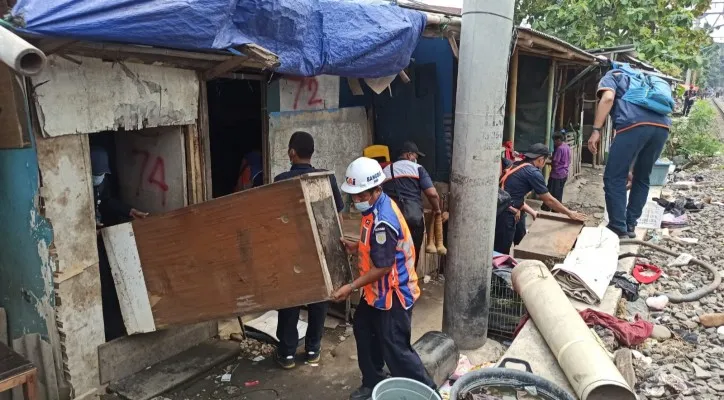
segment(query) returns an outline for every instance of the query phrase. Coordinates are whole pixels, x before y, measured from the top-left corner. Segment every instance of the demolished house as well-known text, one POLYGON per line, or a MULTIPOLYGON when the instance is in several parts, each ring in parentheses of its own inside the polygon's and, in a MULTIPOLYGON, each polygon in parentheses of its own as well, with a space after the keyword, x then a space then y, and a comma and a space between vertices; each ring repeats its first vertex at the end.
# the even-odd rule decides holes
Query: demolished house
MULTIPOLYGON (((168 301, 163 317, 153 288, 180 295, 185 289, 174 277, 201 280, 215 272, 209 270, 195 276, 189 262, 186 273, 159 267, 155 278, 143 275, 134 289, 119 293, 126 330, 135 334, 106 341, 102 308, 103 295, 99 275, 99 234, 95 226, 90 147, 99 145, 109 150, 113 186, 122 200, 159 218, 123 226, 118 237, 133 237, 141 259, 166 243, 180 243, 186 238, 213 236, 231 208, 244 203, 263 218, 275 219, 268 211, 275 206, 260 200, 226 204, 235 192, 243 156, 256 150, 262 155, 264 183, 288 168, 287 143, 294 130, 308 130, 316 140, 315 166, 333 171, 340 184, 347 164, 372 144, 387 145, 393 158, 404 140, 414 140, 428 156, 420 161, 430 172, 447 208, 454 122, 460 17, 435 10, 411 10, 380 2, 303 1, 281 5, 276 2, 165 2, 140 10, 98 2, 86 9, 74 3, 18 0, 2 23, 44 52, 49 60, 41 74, 24 80, 0 63, 0 82, 13 82, 15 97, 0 96, 0 103, 16 107, 21 124, 16 132, 3 131, 0 143, 0 225, 5 239, 0 250, 0 303, 7 313, 8 343, 39 367, 39 395, 43 399, 75 398, 94 392, 99 385, 121 379, 217 335, 217 319, 246 312, 281 307, 275 286, 265 288, 264 303, 252 308, 242 300, 223 309, 197 306, 192 299, 216 299, 230 284, 219 282, 168 301), (208 226, 185 219, 214 207, 205 204, 224 205, 208 226), (139 317, 128 323, 129 312, 139 317), (350 23, 348 15, 359 15, 350 23)), ((511 61, 505 137, 517 150, 537 141, 552 145, 551 133, 566 128, 575 154, 581 153, 584 98, 573 80, 600 59, 553 37, 519 27, 511 61)), ((421 274, 439 270, 445 257, 430 254, 420 258, 421 274)), ((190 250, 225 256, 210 240, 205 247, 186 249, 169 245, 167 252, 190 250)), ((345 216, 344 234, 359 228, 354 214, 345 216)), ((571 169, 573 177, 580 166, 580 155, 571 169)), ((242 234, 222 240, 245 241, 242 234)), ((307 189, 290 187, 298 196, 307 189)), ((287 231, 288 241, 293 244, 295 235, 287 231)))

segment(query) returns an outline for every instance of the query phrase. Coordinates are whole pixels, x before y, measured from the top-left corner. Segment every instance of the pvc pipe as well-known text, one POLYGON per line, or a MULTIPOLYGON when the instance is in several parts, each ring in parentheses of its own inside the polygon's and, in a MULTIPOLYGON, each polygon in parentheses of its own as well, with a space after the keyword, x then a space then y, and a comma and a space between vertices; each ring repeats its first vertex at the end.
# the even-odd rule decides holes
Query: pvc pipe
POLYGON ((523 299, 529 315, 545 340, 578 397, 582 400, 635 400, 636 397, 605 351, 597 341, 549 271, 545 264, 536 260, 524 260, 513 269, 512 278, 514 289, 523 299))
POLYGON ((42 70, 46 63, 47 59, 44 53, 11 31, 1 26, 0 27, 0 60, 6 64, 18 73, 25 76, 33 76, 39 74, 42 70))
POLYGON ((450 213, 445 290, 443 309, 443 331, 451 336, 460 349, 477 349, 485 344, 487 337, 492 266, 489 260, 492 253, 496 216, 500 154, 505 114, 507 78, 513 28, 514 0, 465 0, 463 4, 463 17, 459 61, 452 163, 450 213))

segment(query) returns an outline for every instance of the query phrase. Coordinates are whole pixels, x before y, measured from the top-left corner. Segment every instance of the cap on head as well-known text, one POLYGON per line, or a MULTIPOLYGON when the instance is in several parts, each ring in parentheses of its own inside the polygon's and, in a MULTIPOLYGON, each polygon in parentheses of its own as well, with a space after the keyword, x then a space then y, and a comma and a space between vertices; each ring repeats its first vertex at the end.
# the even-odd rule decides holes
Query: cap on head
POLYGON ((379 162, 373 159, 365 157, 360 157, 352 162, 348 167, 345 174, 345 181, 341 187, 342 191, 351 194, 357 194, 380 185, 384 182, 385 176, 379 162))
POLYGON ((90 153, 92 174, 96 176, 106 174, 110 174, 111 172, 109 165, 109 159, 107 151, 103 147, 97 146, 91 146, 90 153))
POLYGON ((541 143, 537 143, 530 146, 524 154, 525 158, 534 159, 543 156, 547 157, 551 154, 547 145, 541 143))
POLYGON ((425 157, 424 153, 420 152, 418 146, 412 141, 407 141, 403 143, 403 144, 400 151, 401 154, 410 153, 415 153, 420 157, 425 157))

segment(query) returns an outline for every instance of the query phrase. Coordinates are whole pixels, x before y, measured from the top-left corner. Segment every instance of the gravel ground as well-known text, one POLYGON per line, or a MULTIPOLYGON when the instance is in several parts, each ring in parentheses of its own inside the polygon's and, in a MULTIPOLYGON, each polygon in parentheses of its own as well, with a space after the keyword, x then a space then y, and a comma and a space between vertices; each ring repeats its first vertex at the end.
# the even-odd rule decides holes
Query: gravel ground
MULTIPOLYGON (((724 327, 718 330, 717 326, 724 325, 724 313, 721 320, 712 324, 707 322, 708 315, 724 312, 724 285, 720 285, 719 289, 697 301, 678 304, 668 304, 663 311, 649 311, 645 303, 646 298, 662 292, 674 292, 687 293, 706 285, 712 280, 712 275, 699 266, 666 267, 675 258, 644 250, 644 255, 654 264, 663 268, 665 275, 652 285, 641 285, 639 302, 625 304, 626 313, 629 319, 637 312, 654 323, 669 328, 656 333, 656 338, 648 340, 637 349, 639 354, 634 353, 634 369, 637 379, 636 392, 640 399, 724 399, 724 327)), ((688 226, 682 229, 669 229, 669 236, 659 231, 652 235, 661 245, 678 253, 687 253, 712 264, 724 274, 724 221, 722 217, 724 206, 716 202, 724 202, 724 157, 717 157, 676 175, 676 181, 688 181, 699 175, 704 180, 688 188, 676 188, 676 183, 670 184, 661 197, 669 196, 672 200, 681 197, 691 198, 698 202, 708 202, 700 212, 687 212, 688 226), (682 239, 698 239, 697 243, 685 243, 682 239)), ((721 132, 724 137, 724 121, 721 121, 721 132)))

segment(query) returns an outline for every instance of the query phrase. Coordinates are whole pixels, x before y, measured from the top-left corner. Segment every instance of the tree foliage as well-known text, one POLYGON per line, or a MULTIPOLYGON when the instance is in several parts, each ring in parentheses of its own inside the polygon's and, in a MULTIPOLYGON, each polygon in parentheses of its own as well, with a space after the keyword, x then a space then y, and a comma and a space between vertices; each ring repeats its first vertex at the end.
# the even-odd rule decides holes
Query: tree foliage
POLYGON ((704 62, 700 50, 711 43, 708 30, 693 27, 697 16, 701 16, 710 6, 712 0, 518 0, 516 8, 516 22, 527 21, 533 28, 553 35, 585 49, 617 46, 627 44, 634 44, 640 56, 665 72, 680 77, 686 68, 700 68, 704 62))
POLYGON ((704 61, 702 68, 702 75, 701 86, 716 88, 724 87, 724 43, 716 43, 702 50, 704 61))

